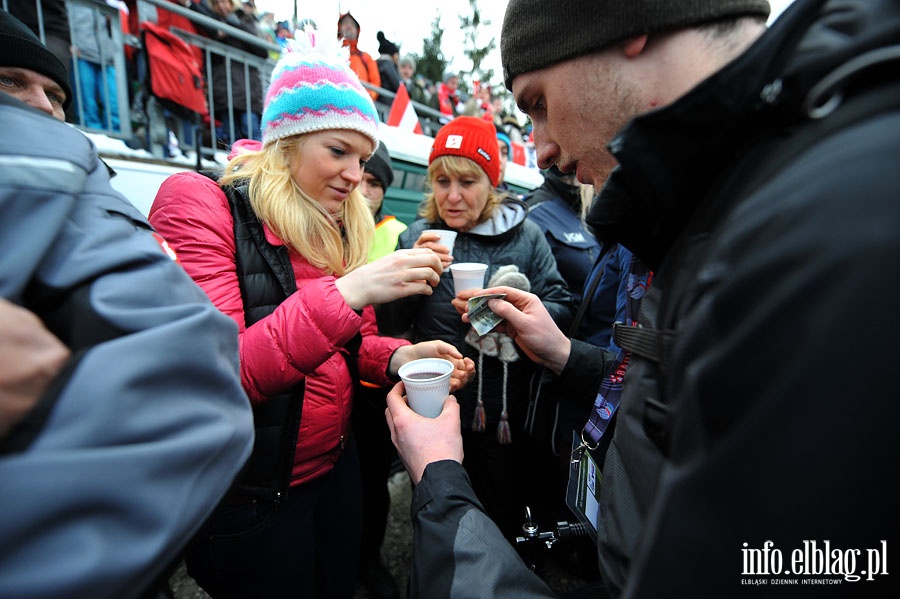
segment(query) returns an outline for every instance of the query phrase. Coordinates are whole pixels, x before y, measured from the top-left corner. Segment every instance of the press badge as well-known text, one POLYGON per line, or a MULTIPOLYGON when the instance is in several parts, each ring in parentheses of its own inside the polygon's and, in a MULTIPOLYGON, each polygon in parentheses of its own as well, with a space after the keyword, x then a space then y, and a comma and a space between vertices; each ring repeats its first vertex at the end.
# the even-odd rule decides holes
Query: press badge
POLYGON ((578 435, 573 432, 572 457, 570 461, 569 476, 566 497, 566 503, 569 508, 576 516, 581 523, 585 524, 593 542, 597 542, 597 531, 596 527, 599 511, 599 493, 602 475, 589 451, 585 451, 586 445, 578 435))

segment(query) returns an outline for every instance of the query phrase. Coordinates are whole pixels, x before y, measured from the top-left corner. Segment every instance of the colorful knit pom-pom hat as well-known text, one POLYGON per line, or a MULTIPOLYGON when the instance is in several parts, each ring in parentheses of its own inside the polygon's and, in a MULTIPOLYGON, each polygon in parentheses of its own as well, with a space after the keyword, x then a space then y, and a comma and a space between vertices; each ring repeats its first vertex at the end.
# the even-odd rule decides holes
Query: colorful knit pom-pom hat
POLYGON ((348 50, 339 46, 336 41, 319 36, 317 30, 296 31, 294 39, 289 42, 272 72, 270 85, 266 94, 261 126, 264 147, 285 137, 323 130, 346 129, 358 131, 373 140, 373 151, 378 145, 377 129, 378 115, 371 97, 350 68, 348 50))

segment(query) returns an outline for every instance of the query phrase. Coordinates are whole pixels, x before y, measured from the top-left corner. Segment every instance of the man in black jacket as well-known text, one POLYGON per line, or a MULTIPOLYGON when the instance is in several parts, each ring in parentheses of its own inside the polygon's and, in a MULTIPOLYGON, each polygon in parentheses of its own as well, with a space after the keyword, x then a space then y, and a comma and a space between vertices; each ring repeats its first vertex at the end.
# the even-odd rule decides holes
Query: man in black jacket
MULTIPOLYGON (((642 328, 619 330, 619 345, 632 351, 611 446, 603 465, 597 533, 601 573, 610 594, 632 596, 734 596, 758 584, 842 585, 849 594, 887 593, 886 552, 898 529, 896 485, 883 486, 899 456, 892 429, 900 414, 893 380, 900 289, 892 277, 900 266, 900 170, 900 91, 897 76, 900 6, 891 0, 799 0, 766 32, 767 2, 724 0, 571 2, 565 11, 534 0, 511 0, 507 10, 501 42, 506 83, 532 121, 539 164, 576 172, 580 181, 605 186, 587 219, 599 238, 623 244, 656 273, 637 318, 642 328)), ((451 432, 456 409, 449 399, 441 416, 429 423, 410 417, 397 388, 387 398, 395 442, 416 483, 413 521, 420 539, 411 582, 421 596, 436 596, 463 583, 487 590, 535 583, 515 560, 491 551, 502 544, 472 530, 485 521, 456 461, 462 458, 451 432)), ((489 302, 525 353, 552 370, 573 394, 594 394, 609 364, 608 355, 564 336, 529 295, 507 289, 507 299, 489 302)))

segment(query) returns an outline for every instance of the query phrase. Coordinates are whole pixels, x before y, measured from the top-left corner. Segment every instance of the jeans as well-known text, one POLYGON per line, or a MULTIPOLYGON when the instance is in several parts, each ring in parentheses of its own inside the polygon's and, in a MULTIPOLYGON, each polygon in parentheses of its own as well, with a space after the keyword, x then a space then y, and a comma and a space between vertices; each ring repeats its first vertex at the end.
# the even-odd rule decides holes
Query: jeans
MULTIPOLYGON (((230 144, 239 139, 246 139, 261 140, 261 114, 253 112, 235 111, 234 116, 234 122, 237 133, 236 137, 231 135, 230 124, 226 111, 222 111, 221 124, 216 127, 216 134, 218 139, 228 144, 230 144)), ((217 120, 220 118, 217 111, 217 120)))
POLYGON ((98 129, 106 129, 118 132, 120 127, 116 75, 114 65, 108 65, 104 68, 99 64, 78 58, 77 63, 78 74, 80 82, 80 95, 83 113, 83 125, 89 128, 98 129), (109 121, 107 123, 107 112, 103 109, 108 107, 109 121))

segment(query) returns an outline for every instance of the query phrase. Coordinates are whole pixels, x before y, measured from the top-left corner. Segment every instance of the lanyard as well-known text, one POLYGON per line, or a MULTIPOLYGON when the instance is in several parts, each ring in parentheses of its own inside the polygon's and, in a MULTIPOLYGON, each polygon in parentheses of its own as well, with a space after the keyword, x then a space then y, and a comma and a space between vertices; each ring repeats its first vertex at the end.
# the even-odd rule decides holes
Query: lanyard
MULTIPOLYGON (((620 349, 611 373, 603 379, 592 408, 591 414, 581 433, 581 444, 572 452, 572 461, 577 462, 586 449, 596 449, 620 403, 624 377, 630 358, 630 352, 620 349)), ((632 255, 628 270, 627 293, 625 311, 626 325, 637 326, 636 317, 646 290, 652 279, 652 274, 646 265, 632 255)))

